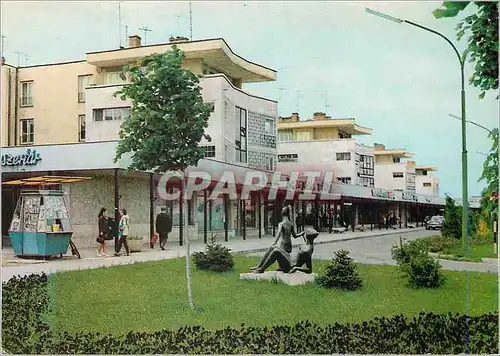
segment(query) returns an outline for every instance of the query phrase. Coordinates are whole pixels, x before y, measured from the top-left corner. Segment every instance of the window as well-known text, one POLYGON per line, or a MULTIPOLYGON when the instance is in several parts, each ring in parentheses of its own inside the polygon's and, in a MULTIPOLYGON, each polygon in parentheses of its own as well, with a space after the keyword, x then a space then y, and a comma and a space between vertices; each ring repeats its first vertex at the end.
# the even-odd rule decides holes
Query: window
POLYGON ((78 115, 78 119, 79 135, 79 141, 85 141, 86 137, 85 117, 85 115, 84 114, 80 114, 82 115, 78 115))
POLYGON ((117 108, 99 109, 94 109, 93 112, 94 121, 105 121, 120 120, 127 119, 130 115, 131 110, 130 107, 125 107, 121 108, 117 108))
POLYGON ((204 157, 208 158, 212 158, 215 157, 215 146, 204 146, 205 153, 204 157))
POLYGON ((403 172, 393 172, 393 178, 403 178, 404 176, 403 172))
POLYGON ((400 163, 401 161, 400 157, 393 157, 393 163, 400 163))
POLYGON ((279 154, 278 157, 278 162, 288 162, 297 163, 298 161, 298 154, 279 154))
POLYGON ((273 171, 274 169, 274 158, 272 157, 268 157, 267 160, 266 165, 266 169, 269 171, 273 171))
POLYGON ((34 82, 31 81, 27 82, 22 82, 21 85, 21 106, 24 107, 28 107, 33 106, 33 100, 32 91, 33 83, 34 82))
POLYGON ((296 137, 297 141, 308 141, 312 140, 312 135, 311 131, 299 131, 296 133, 296 137))
POLYGON ((206 104, 209 106, 210 110, 211 113, 215 112, 215 102, 207 102, 206 104))
POLYGON ((33 144, 34 142, 34 119, 30 118, 32 119, 24 119, 20 120, 21 122, 21 143, 24 144, 33 144))
POLYGON ((109 84, 122 84, 126 82, 126 80, 121 79, 120 75, 121 71, 114 71, 110 72, 105 72, 104 75, 104 84, 108 85, 109 84))
POLYGON ((432 184, 428 182, 424 182, 423 185, 423 187, 431 187, 432 185, 432 184))
POLYGON ((344 152, 340 153, 336 153, 336 160, 339 161, 350 161, 351 159, 351 153, 349 152, 344 152))
POLYGON ((351 184, 351 177, 337 177, 337 181, 340 183, 347 184, 351 184))
POLYGON ((78 76, 78 102, 83 103, 81 102, 85 102, 85 88, 91 85, 92 83, 92 75, 85 75, 81 76, 78 76))
POLYGON ((374 178, 370 177, 360 177, 360 185, 366 187, 374 187, 374 178))
POLYGON ((359 171, 360 175, 373 176, 374 176, 374 157, 372 156, 363 155, 359 155, 359 162, 360 160, 359 171))
POLYGON ((278 134, 278 141, 282 142, 289 141, 293 141, 293 135, 292 131, 279 131, 278 134))
POLYGON ((237 135, 236 142, 236 162, 247 163, 247 111, 239 107, 236 107, 236 115, 235 119, 239 126, 239 138, 237 135))
POLYGON ((265 122, 265 135, 274 136, 276 135, 275 124, 274 120, 270 119, 266 119, 265 122))

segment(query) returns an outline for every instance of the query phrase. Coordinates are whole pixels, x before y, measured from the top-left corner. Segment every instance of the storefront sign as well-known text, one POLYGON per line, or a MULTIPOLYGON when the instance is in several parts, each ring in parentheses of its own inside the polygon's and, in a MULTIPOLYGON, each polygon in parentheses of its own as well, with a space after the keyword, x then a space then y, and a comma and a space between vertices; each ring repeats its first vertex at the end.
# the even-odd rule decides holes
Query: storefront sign
POLYGON ((404 200, 418 202, 418 196, 416 194, 409 192, 402 192, 402 199, 404 200))
POLYGON ((26 153, 20 155, 14 156, 10 154, 5 154, 1 156, 1 166, 16 166, 35 165, 42 159, 39 152, 38 154, 36 150, 27 149, 26 153))
POLYGON ((377 197, 387 199, 395 199, 395 196, 394 196, 392 191, 388 191, 377 188, 372 188, 371 191, 371 196, 373 197, 377 197))

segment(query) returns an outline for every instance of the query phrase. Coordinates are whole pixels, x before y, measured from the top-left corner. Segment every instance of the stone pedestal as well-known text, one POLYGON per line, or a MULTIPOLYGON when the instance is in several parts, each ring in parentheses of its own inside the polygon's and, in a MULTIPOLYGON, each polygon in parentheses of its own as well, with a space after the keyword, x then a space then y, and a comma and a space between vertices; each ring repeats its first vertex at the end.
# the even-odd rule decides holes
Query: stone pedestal
POLYGON ((277 271, 267 271, 263 273, 244 273, 240 274, 240 280, 260 280, 271 281, 274 279, 281 283, 289 285, 301 285, 309 283, 313 283, 317 275, 316 273, 307 274, 302 272, 297 272, 290 274, 285 273, 277 271))

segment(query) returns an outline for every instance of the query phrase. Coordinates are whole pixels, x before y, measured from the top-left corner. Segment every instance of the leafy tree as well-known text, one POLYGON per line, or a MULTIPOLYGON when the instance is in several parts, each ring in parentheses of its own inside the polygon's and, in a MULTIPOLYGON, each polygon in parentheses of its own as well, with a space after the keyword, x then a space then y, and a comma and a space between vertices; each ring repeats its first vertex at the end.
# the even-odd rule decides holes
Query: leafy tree
POLYGON ((488 155, 483 165, 483 170, 479 181, 486 181, 486 188, 482 190, 481 213, 484 218, 491 223, 491 214, 498 212, 498 200, 494 199, 490 199, 493 193, 499 191, 498 162, 498 146, 499 132, 498 128, 494 128, 488 137, 492 140, 492 146, 488 155))
MULTIPOLYGON (((163 172, 178 170, 183 173, 188 166, 195 166, 204 156, 204 149, 198 145, 202 139, 212 140, 205 132, 210 114, 210 107, 203 102, 198 76, 183 68, 184 53, 174 45, 169 51, 145 57, 135 65, 125 66, 121 75, 122 79, 129 78, 130 84, 125 85, 114 95, 119 95, 122 100, 131 99, 132 103, 131 116, 121 125, 120 138, 116 152, 115 162, 127 153, 132 153, 132 162, 129 168, 133 170, 163 172)), ((189 259, 189 240, 186 233, 186 268, 188 291, 188 300, 190 307, 194 309, 191 287, 191 275, 189 259)), ((181 179, 181 197, 184 191, 184 179, 181 179)))
POLYGON ((444 216, 444 220, 441 231, 443 236, 448 237, 452 237, 457 239, 461 239, 461 225, 462 219, 461 214, 462 208, 455 205, 455 201, 451 197, 447 196, 446 199, 445 209, 444 216))
POLYGON ((486 91, 491 90, 497 90, 499 82, 498 77, 498 2, 470 1, 457 2, 455 1, 445 1, 439 9, 434 10, 433 14, 435 18, 452 17, 456 16, 472 2, 476 7, 475 12, 459 21, 456 28, 458 41, 467 35, 467 42, 470 55, 470 61, 475 63, 474 73, 470 79, 470 83, 481 90, 480 98, 484 97, 486 91))

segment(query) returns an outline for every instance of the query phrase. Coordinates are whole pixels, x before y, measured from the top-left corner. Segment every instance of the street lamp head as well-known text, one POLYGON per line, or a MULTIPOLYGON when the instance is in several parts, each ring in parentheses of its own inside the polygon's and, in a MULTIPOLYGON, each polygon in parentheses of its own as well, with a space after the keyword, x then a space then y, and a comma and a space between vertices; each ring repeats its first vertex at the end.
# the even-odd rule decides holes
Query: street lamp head
POLYGON ((368 8, 365 8, 365 11, 370 14, 383 18, 387 20, 392 21, 398 23, 403 23, 404 21, 404 20, 390 16, 391 15, 384 14, 368 8))

